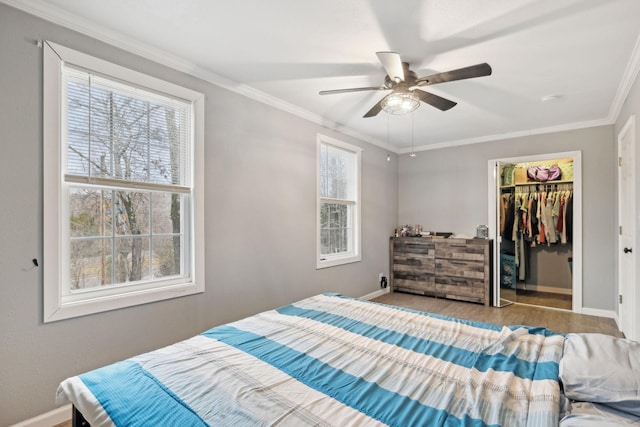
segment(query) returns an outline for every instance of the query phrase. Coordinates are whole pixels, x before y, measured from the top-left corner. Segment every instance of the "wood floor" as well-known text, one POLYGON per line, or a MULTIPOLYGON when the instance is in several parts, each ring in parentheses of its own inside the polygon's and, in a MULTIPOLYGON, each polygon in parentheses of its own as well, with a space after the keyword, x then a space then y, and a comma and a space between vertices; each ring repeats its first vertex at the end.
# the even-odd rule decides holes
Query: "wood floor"
POLYGON ((564 311, 514 304, 502 308, 488 307, 478 304, 429 297, 396 292, 392 292, 374 299, 373 301, 434 313, 470 320, 491 323, 501 325, 518 325, 541 326, 560 333, 583 332, 601 333, 623 338, 622 332, 617 329, 614 319, 572 313, 564 311))
POLYGON ((572 310, 572 295, 560 294, 527 290, 518 289, 516 294, 515 301, 516 302, 523 304, 535 305, 547 307, 558 308, 568 310, 572 310))

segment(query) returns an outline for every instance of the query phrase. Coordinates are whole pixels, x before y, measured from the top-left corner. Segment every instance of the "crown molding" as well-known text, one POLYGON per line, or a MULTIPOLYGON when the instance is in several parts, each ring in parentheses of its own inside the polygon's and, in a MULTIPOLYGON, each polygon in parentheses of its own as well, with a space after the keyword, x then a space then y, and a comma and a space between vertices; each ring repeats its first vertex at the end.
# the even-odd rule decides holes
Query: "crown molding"
POLYGON ((616 123, 623 106, 636 79, 640 70, 640 36, 637 40, 630 58, 628 62, 614 99, 611 106, 608 117, 611 123, 616 123))
POLYGON ((70 12, 62 11, 58 8, 49 4, 43 0, 0 0, 1 2, 38 17, 77 32, 144 58, 167 66, 171 68, 199 78, 227 89, 232 90, 240 84, 230 79, 210 71, 180 57, 168 54, 162 50, 123 36, 118 32, 106 28, 98 23, 86 19, 70 12))
MULTIPOLYGON (((589 121, 570 123, 552 127, 540 128, 533 129, 502 134, 490 135, 479 137, 466 139, 446 141, 422 146, 414 147, 413 152, 426 151, 451 147, 508 139, 526 136, 581 129, 615 124, 632 87, 640 71, 640 36, 636 41, 632 54, 629 60, 613 101, 608 114, 606 118, 589 121)), ((397 154, 408 154, 412 149, 406 148, 397 150, 397 154)))
POLYGON ((309 111, 258 90, 248 85, 240 85, 233 90, 239 94, 297 116, 304 119, 320 125, 326 128, 360 140, 398 154, 398 148, 381 141, 362 134, 344 126, 340 123, 329 120, 309 111))
POLYGON ((177 56, 171 55, 159 49, 124 37, 118 33, 72 13, 64 12, 42 0, 0 0, 1 2, 20 10, 126 51, 193 76, 233 92, 289 113, 332 130, 374 145, 397 154, 397 147, 393 147, 388 144, 345 127, 339 123, 327 120, 316 114, 258 90, 247 85, 242 84, 220 75, 177 56))
MULTIPOLYGON (((144 58, 167 66, 238 94, 281 110, 326 128, 374 145, 396 154, 410 153, 411 149, 392 146, 385 142, 362 134, 339 123, 328 120, 316 114, 251 87, 234 81, 177 56, 171 55, 159 49, 124 37, 118 33, 79 16, 59 9, 43 0, 0 0, 0 2, 53 23, 67 28, 144 58)), ((422 146, 414 147, 413 151, 424 151, 507 139, 519 137, 614 124, 640 70, 640 38, 638 38, 613 102, 607 118, 592 121, 572 123, 553 127, 532 129, 523 131, 456 140, 444 141, 422 146)))
MULTIPOLYGON (((441 142, 422 146, 414 147, 413 152, 426 151, 457 146, 467 145, 509 139, 527 136, 567 131, 614 124, 609 118, 589 121, 571 123, 550 127, 533 129, 493 135, 457 140, 441 142)), ((411 149, 401 149, 398 154, 407 154, 411 152, 411 149)))

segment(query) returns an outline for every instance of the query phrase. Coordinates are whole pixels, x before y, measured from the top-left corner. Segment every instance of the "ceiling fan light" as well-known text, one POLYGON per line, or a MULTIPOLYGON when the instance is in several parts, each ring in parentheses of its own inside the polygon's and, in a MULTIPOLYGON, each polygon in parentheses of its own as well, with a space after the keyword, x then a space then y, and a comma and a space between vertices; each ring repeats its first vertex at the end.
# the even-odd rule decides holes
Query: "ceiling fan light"
POLYGON ((411 92, 396 92, 383 100, 382 105, 382 109, 389 114, 397 115, 409 113, 417 109, 420 104, 420 99, 411 92))

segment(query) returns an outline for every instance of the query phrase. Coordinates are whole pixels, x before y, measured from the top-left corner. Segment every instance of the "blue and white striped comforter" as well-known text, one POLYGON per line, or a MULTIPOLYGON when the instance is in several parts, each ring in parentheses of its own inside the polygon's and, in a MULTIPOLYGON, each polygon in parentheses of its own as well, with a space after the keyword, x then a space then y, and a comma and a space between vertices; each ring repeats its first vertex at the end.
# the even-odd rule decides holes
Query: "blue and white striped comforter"
POLYGON ((542 329, 522 327, 505 327, 466 321, 353 299, 335 294, 324 294, 215 328, 188 340, 65 380, 58 388, 58 403, 72 402, 93 426, 253 426, 268 425, 291 426, 371 426, 382 425, 405 426, 554 426, 558 424, 560 395, 558 373, 564 337, 542 329))

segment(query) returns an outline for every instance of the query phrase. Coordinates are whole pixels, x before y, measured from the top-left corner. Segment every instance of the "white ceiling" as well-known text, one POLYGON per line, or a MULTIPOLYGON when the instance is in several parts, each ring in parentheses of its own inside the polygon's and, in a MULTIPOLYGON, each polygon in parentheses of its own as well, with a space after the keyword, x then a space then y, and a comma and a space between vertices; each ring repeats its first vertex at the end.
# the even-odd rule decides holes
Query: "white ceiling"
POLYGON ((640 66, 640 0, 283 0, 0 0, 8 4, 280 108, 400 153, 411 151, 412 140, 416 150, 613 123, 640 66), (320 90, 382 85, 386 73, 374 53, 378 51, 397 51, 420 77, 487 61, 494 70, 490 76, 429 86, 429 91, 459 103, 453 109, 443 112, 423 103, 413 114, 392 117, 383 112, 372 118, 361 118, 386 92, 373 91, 320 96, 320 90), (544 96, 559 95, 559 99, 543 102, 544 96))

